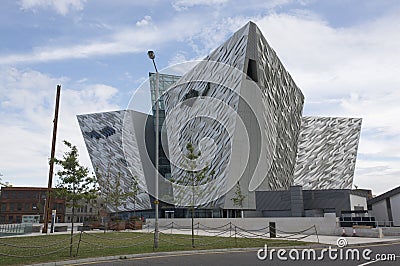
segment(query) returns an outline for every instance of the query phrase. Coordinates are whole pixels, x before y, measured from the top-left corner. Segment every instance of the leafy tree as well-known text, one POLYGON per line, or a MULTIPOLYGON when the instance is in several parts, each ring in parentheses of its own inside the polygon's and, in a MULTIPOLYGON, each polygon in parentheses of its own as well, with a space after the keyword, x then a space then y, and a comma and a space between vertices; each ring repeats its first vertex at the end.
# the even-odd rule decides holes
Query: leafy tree
POLYGON ((243 217, 243 202, 245 198, 245 197, 242 193, 239 181, 238 181, 236 185, 235 197, 231 199, 233 201, 233 205, 239 207, 241 210, 241 217, 243 217))
POLYGON ((119 207, 125 203, 129 197, 133 198, 134 208, 136 210, 136 198, 140 191, 139 185, 136 176, 133 177, 126 186, 123 186, 121 182, 121 171, 116 174, 111 173, 109 168, 106 174, 102 174, 101 172, 97 171, 97 181, 100 187, 100 195, 103 199, 106 206, 110 207, 115 210, 117 219, 118 219, 119 215, 119 207))
POLYGON ((1 177, 3 176, 0 172, 0 185, 6 187, 12 187, 12 185, 8 182, 3 182, 1 177))
POLYGON ((80 207, 79 203, 83 200, 89 200, 96 197, 97 193, 96 194, 97 189, 94 177, 89 176, 89 171, 87 167, 80 165, 77 147, 73 145, 65 139, 63 142, 69 150, 65 152, 62 159, 54 159, 54 162, 63 168, 57 172, 59 179, 56 187, 58 188, 55 192, 57 196, 66 200, 67 206, 72 207, 72 223, 70 247, 70 257, 72 254, 72 242, 75 214, 75 208, 80 207))
POLYGON ((136 177, 134 177, 131 181, 130 190, 131 188, 130 196, 132 197, 134 206, 134 216, 136 216, 136 203, 137 197, 140 191, 139 183, 138 182, 136 177))
POLYGON ((185 175, 176 180, 173 179, 173 182, 182 185, 186 187, 190 187, 191 197, 191 202, 190 206, 191 212, 191 219, 192 247, 195 247, 194 236, 194 214, 196 206, 196 200, 203 196, 208 191, 203 191, 198 187, 211 181, 214 175, 214 171, 207 175, 209 169, 208 165, 200 170, 197 170, 200 162, 197 159, 201 156, 201 152, 196 152, 194 147, 190 142, 186 146, 186 152, 185 156, 188 160, 186 162, 183 166, 185 170, 185 175))

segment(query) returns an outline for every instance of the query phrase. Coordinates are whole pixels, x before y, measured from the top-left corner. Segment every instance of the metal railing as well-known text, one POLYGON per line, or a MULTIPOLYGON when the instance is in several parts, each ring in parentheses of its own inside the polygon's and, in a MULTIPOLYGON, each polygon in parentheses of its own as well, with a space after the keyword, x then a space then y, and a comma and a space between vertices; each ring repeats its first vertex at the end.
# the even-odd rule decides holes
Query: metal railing
POLYGON ((27 224, 23 223, 25 224, 4 224, 0 225, 0 236, 8 236, 25 234, 32 233, 33 224, 27 224))

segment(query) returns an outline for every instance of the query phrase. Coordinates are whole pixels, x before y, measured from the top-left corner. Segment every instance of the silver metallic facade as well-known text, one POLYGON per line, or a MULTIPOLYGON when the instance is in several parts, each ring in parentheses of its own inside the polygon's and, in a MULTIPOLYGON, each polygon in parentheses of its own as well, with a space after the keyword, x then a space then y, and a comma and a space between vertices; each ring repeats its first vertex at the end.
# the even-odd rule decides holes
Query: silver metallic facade
MULTIPOLYGON (((107 112, 82 115, 78 115, 78 120, 93 167, 95 171, 102 174, 98 178, 103 178, 108 175, 118 175, 120 172, 121 185, 128 193, 130 180, 135 179, 139 184, 140 190, 135 203, 137 209, 147 209, 151 208, 149 196, 146 192, 148 191, 147 182, 145 177, 148 166, 149 160, 143 152, 145 150, 142 142, 145 138, 141 130, 148 120, 147 115, 137 112, 131 111, 116 111, 114 112, 107 112), (132 132, 122 132, 130 128, 132 132), (123 135, 131 137, 123 140, 123 135), (123 125, 130 122, 130 126, 123 125)), ((129 199, 124 206, 120 206, 119 210, 121 211, 134 209, 133 199, 129 199)), ((147 175, 151 175, 148 171, 147 175)))
MULTIPOLYGON (((216 171, 216 183, 208 188, 208 192, 203 202, 197 202, 200 205, 217 199, 216 205, 225 208, 233 208, 231 199, 233 195, 232 187, 238 180, 246 193, 246 208, 255 208, 254 190, 266 190, 287 189, 293 182, 293 174, 296 156, 298 135, 300 127, 304 97, 276 55, 254 23, 248 23, 223 44, 212 52, 207 58, 182 77, 178 84, 166 93, 165 99, 168 139, 170 145, 169 151, 172 163, 171 176, 178 178, 184 176, 185 170, 180 167, 184 163, 181 153, 186 143, 190 142, 198 146, 202 139, 212 139, 216 145, 209 145, 209 150, 203 148, 202 152, 215 157, 210 163, 209 172, 216 171), (225 115, 217 116, 204 113, 205 109, 217 112, 224 104, 233 110, 225 115), (184 103, 192 92, 197 95, 188 105, 184 103), (237 124, 237 120, 242 120, 244 127, 242 132, 237 124), (199 115, 193 119, 188 119, 190 111, 199 115), (179 107, 180 116, 170 111, 179 107), (181 124, 185 124, 181 131, 177 130, 181 124), (220 107, 213 99, 221 101, 220 107), (248 145, 240 145, 248 139, 248 145), (237 166, 244 163, 242 170, 237 166), (249 157, 242 156, 247 151, 249 157), (233 177, 236 172, 242 175, 233 177)), ((184 188, 175 187, 174 193, 186 193, 184 188)))
MULTIPOLYGON (((150 201, 144 190, 153 196, 154 178, 154 131, 161 133, 162 158, 169 166, 160 171, 160 200, 178 206, 201 206, 209 208, 235 209, 232 199, 235 195, 235 187, 238 182, 244 196, 243 209, 256 209, 255 192, 285 190, 294 184, 302 186, 306 189, 346 189, 351 187, 353 178, 362 119, 302 117, 304 96, 282 64, 275 52, 268 44, 258 27, 250 21, 196 66, 180 78, 172 75, 160 75, 160 106, 161 114, 160 129, 154 130, 153 116, 131 111, 123 111, 77 116, 94 167, 104 168, 114 163, 117 169, 122 169, 125 175, 138 177, 143 190, 140 209, 150 208, 150 201), (185 145, 191 142, 202 155, 199 159, 199 167, 209 167, 208 175, 215 171, 212 182, 196 187, 198 195, 194 203, 188 187, 180 185, 179 181, 185 179, 186 172, 185 145), (116 133, 102 139, 93 137, 93 131, 98 132, 107 126, 115 129, 116 133)), ((156 101, 154 97, 155 75, 150 75, 150 85, 153 108, 156 101)))
POLYGON ((353 181, 358 145, 361 127, 362 119, 356 118, 315 117, 303 117, 299 140, 296 164, 294 178, 294 183, 298 185, 302 185, 304 189, 310 190, 329 189, 351 189, 353 181))

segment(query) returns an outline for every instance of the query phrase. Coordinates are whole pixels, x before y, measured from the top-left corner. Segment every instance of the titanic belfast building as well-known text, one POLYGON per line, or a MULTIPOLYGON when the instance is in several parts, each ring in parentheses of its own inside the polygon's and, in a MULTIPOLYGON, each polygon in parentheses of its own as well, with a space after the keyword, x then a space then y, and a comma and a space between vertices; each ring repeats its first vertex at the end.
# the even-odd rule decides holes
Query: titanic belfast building
MULTIPOLYGON (((269 193, 285 193, 300 198, 302 210, 294 216, 304 216, 307 201, 306 194, 315 191, 351 194, 362 119, 338 117, 306 117, 302 115, 305 97, 264 37, 255 23, 249 22, 185 74, 180 76, 149 73, 152 109, 149 114, 128 110, 78 115, 79 124, 94 168, 107 174, 100 175, 99 179, 115 175, 120 176, 122 186, 127 192, 133 178, 139 185, 139 193, 117 209, 121 212, 129 213, 134 210, 149 218, 154 214, 155 176, 157 171, 161 216, 186 217, 188 206, 196 206, 198 217, 234 217, 238 210, 244 210, 250 215, 262 216, 263 210, 270 209, 274 203, 267 200, 269 193), (189 174, 201 171, 206 180, 195 185, 185 182, 189 174), (188 160, 186 146, 190 142, 199 158, 188 160), (156 134, 160 136, 158 172, 155 166, 156 134), (155 112, 158 103, 159 109, 159 127, 156 129, 155 112), (159 99, 155 94, 157 83, 159 90, 159 99)), ((342 199, 330 198, 331 205, 342 199)))

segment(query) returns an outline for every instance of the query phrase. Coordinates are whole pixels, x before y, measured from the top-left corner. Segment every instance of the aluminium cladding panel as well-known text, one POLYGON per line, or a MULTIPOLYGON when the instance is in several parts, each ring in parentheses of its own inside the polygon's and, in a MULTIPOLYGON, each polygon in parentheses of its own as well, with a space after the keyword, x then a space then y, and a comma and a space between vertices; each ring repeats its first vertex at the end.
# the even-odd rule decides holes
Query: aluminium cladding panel
MULTIPOLYGON (((178 182, 187 174, 182 168, 183 162, 181 152, 186 152, 185 147, 188 142, 192 143, 195 147, 199 147, 201 140, 210 140, 201 148, 202 154, 209 154, 212 160, 208 161, 209 166, 208 175, 215 171, 213 184, 205 188, 207 193, 197 200, 196 205, 214 202, 214 207, 222 207, 223 201, 220 197, 226 194, 226 180, 230 162, 232 135, 234 134, 239 97, 238 93, 243 76, 243 68, 245 60, 245 49, 247 41, 247 29, 245 25, 221 46, 216 49, 203 61, 199 63, 179 80, 165 95, 165 103, 169 150, 171 165, 171 177, 178 182), (201 97, 187 98, 191 93, 201 97), (216 145, 211 145, 212 141, 216 145)), ((186 190, 174 185, 174 195, 177 205, 191 205, 190 194, 186 190)))
MULTIPOLYGON (((245 121, 245 126, 252 137, 257 137, 254 143, 259 142, 264 155, 255 152, 259 157, 251 159, 245 170, 248 175, 240 180, 242 187, 247 190, 275 190, 286 189, 293 183, 293 174, 304 99, 303 95, 286 70, 255 24, 250 21, 222 45, 216 49, 207 57, 205 62, 201 62, 179 80, 177 86, 169 91, 165 96, 166 112, 168 118, 168 138, 169 144, 178 139, 198 145, 202 138, 209 138, 215 141, 217 148, 214 152, 218 155, 218 160, 211 161, 210 170, 215 170, 218 179, 217 186, 207 195, 211 198, 223 191, 222 195, 228 191, 223 208, 231 206, 230 197, 234 190, 231 179, 239 157, 234 150, 238 139, 238 115, 245 121), (207 90, 206 96, 220 100, 233 109, 235 113, 227 113, 217 121, 206 121, 200 118, 190 120, 188 114, 183 111, 175 115, 171 111, 182 102, 191 91, 203 96, 207 90), (255 167, 252 162, 262 160, 266 169, 261 177, 255 177, 260 180, 251 184, 252 171, 255 167), (246 124, 249 112, 256 113, 257 118, 256 125, 261 131, 261 137, 254 132, 251 125, 246 124), (254 93, 249 91, 252 87, 251 82, 257 85, 261 95, 254 100, 254 93), (187 132, 182 134, 176 130, 182 124, 188 121, 187 132), (223 125, 228 134, 221 134, 218 128, 218 123, 223 125), (264 108, 259 116, 257 111, 260 107, 264 108), (247 100, 251 102, 251 106, 247 103, 242 103, 247 100), (248 78, 244 77, 244 73, 250 74, 248 78)), ((213 108, 207 105, 207 101, 193 99, 192 103, 186 105, 191 107, 191 111, 204 113, 204 109, 212 112, 213 108)), ((178 158, 183 142, 169 146, 171 158, 178 158)), ((176 164, 171 166, 173 178, 178 178, 185 173, 176 166, 183 163, 173 160, 176 164)), ((252 198, 246 207, 254 208, 255 200, 254 193, 248 197, 252 198)))
MULTIPOLYGON (((187 100, 174 106, 169 101, 170 97, 166 96, 166 121, 169 152, 171 164, 171 177, 178 183, 184 180, 187 173, 183 168, 185 164, 181 154, 182 153, 186 154, 186 143, 192 143, 198 152, 200 147, 202 156, 208 165, 209 169, 205 176, 209 176, 214 170, 214 185, 205 188, 207 193, 196 199, 196 205, 204 205, 218 199, 224 194, 226 179, 226 175, 229 165, 231 150, 231 136, 235 128, 235 113, 221 113, 221 109, 226 105, 232 108, 238 104, 238 96, 233 93, 230 89, 221 87, 216 84, 211 84, 206 97, 187 100), (212 99, 219 99, 215 103, 212 99)), ((179 186, 173 185, 175 202, 176 205, 187 206, 191 204, 191 199, 187 189, 179 186)), ((188 84, 202 92, 202 84, 188 84)), ((175 87, 180 91, 186 91, 186 86, 179 86, 175 87)))
POLYGON ((350 189, 352 186, 358 145, 360 134, 362 119, 358 118, 313 117, 303 117, 299 140, 296 164, 294 178, 295 185, 302 185, 304 189, 312 190, 323 189, 350 189))
POLYGON ((119 208, 120 211, 129 210, 137 209, 148 209, 151 207, 149 197, 147 193, 147 186, 145 176, 145 172, 142 165, 141 156, 136 138, 136 134, 132 134, 135 130, 136 126, 139 128, 144 128, 143 124, 146 120, 146 115, 131 111, 116 111, 110 112, 87 114, 77 116, 78 120, 93 167, 99 172, 115 174, 121 172, 121 182, 124 189, 128 190, 127 185, 131 179, 137 176, 140 190, 134 205, 134 201, 131 197, 127 200, 126 205, 119 208), (138 124, 133 128, 133 122, 138 124), (121 142, 124 134, 124 144, 121 142), (125 120, 128 123, 124 124, 125 120))
MULTIPOLYGON (((274 128, 265 128, 266 134, 276 143, 272 164, 268 172, 267 177, 257 190, 277 190, 288 189, 293 182, 293 176, 296 158, 298 140, 301 124, 302 113, 304 101, 304 96, 282 64, 276 53, 270 46, 258 27, 253 23, 250 22, 249 29, 249 42, 247 49, 248 62, 255 59, 257 68, 257 83, 262 92, 263 105, 268 107, 265 111, 265 116, 266 120, 273 120, 274 128)), ((267 121, 264 125, 270 125, 267 121)), ((248 69, 248 64, 245 65, 248 69)))

